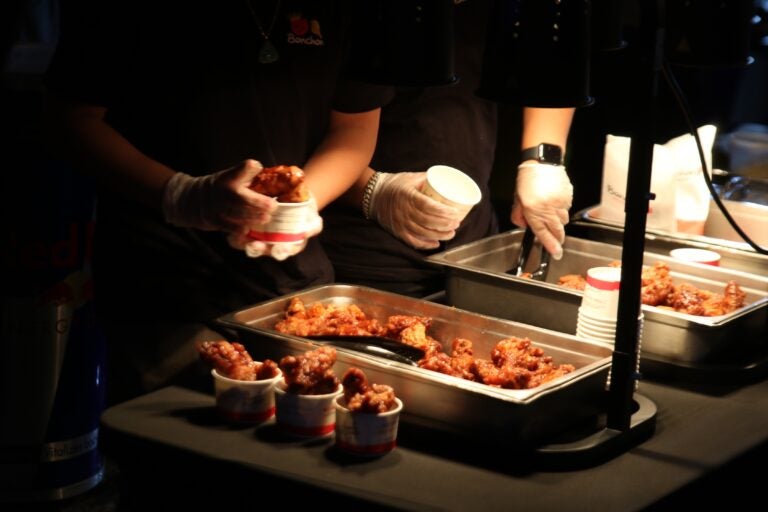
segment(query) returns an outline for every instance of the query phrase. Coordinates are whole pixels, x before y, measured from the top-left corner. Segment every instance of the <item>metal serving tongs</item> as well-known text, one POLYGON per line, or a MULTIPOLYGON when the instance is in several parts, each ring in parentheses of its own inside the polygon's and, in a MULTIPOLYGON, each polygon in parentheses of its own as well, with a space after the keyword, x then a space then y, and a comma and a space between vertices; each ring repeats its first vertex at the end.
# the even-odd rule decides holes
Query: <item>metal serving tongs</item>
MULTIPOLYGON (((526 272, 524 270, 528 261, 532 249, 535 244, 535 237, 533 232, 530 227, 527 227, 520 245, 520 252, 518 258, 517 266, 513 268, 511 273, 516 276, 525 276, 526 272)), ((546 279, 550 261, 550 253, 540 245, 539 265, 535 270, 530 273, 530 277, 535 280, 542 281, 546 279)))

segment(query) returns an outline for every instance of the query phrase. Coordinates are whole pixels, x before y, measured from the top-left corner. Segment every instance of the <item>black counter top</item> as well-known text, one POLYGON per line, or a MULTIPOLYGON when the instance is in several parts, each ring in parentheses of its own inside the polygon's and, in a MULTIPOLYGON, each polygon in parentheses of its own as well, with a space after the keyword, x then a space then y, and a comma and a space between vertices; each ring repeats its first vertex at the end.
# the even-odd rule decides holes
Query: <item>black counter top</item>
MULTIPOLYGON (((177 466, 169 465, 164 472, 183 465, 188 472, 211 475, 211 486, 214 474, 239 473, 239 481, 253 482, 255 497, 264 490, 256 482, 265 482, 269 488, 315 490, 325 499, 337 499, 339 503, 414 510, 509 510, 523 504, 529 510, 582 510, 619 511, 644 509, 710 476, 768 441, 768 382, 757 383, 715 395, 642 381, 639 392, 658 406, 656 433, 646 441, 602 463, 590 467, 560 470, 536 470, 504 449, 470 444, 447 435, 425 431, 402 423, 397 448, 382 458, 369 460, 350 459, 333 450, 333 439, 297 440, 282 437, 271 421, 257 427, 238 427, 225 424, 216 416, 213 396, 179 387, 169 387, 108 409, 101 418, 108 452, 131 458, 140 469, 171 458, 150 456, 170 449, 179 457, 177 466), (138 455, 147 448, 149 457, 138 455)), ((729 495, 735 489, 723 488, 729 495)))

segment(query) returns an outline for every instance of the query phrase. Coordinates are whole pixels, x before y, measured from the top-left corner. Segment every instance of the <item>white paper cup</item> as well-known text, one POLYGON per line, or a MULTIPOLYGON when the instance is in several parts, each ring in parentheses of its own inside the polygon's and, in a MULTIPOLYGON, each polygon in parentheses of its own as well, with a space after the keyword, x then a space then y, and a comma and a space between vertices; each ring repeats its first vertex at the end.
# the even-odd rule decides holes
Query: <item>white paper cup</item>
POLYGON ((333 401, 344 391, 341 383, 333 393, 317 395, 304 395, 287 392, 285 381, 281 380, 274 388, 276 404, 276 422, 279 429, 288 434, 298 437, 319 437, 328 435, 334 432, 336 420, 336 410, 333 401))
POLYGON ((721 255, 716 252, 704 249, 690 248, 679 248, 670 251, 670 255, 676 259, 683 261, 710 265, 719 266, 720 264, 721 255))
POLYGON ((277 203, 277 209, 272 213, 270 221, 251 230, 248 234, 249 238, 269 243, 303 243, 308 228, 307 221, 310 213, 311 201, 306 201, 295 203, 277 203))
POLYGON ((579 337, 605 342, 610 344, 614 344, 616 337, 616 330, 608 333, 597 333, 590 330, 582 326, 578 326, 575 334, 579 337))
POLYGON ((278 371, 278 376, 269 379, 250 381, 237 380, 221 375, 214 369, 210 371, 214 379, 214 386, 217 410, 221 416, 229 421, 240 423, 260 423, 272 417, 275 413, 275 405, 273 388, 282 377, 282 372, 278 371))
POLYGON ((397 436, 400 413, 403 407, 402 401, 396 397, 396 407, 389 411, 382 413, 353 412, 346 408, 345 399, 343 395, 336 398, 334 403, 336 410, 335 446, 341 450, 355 455, 367 457, 374 457, 383 455, 395 448, 397 436))
POLYGON ((429 168, 426 172, 426 180, 422 188, 422 192, 433 199, 454 207, 459 211, 462 219, 467 215, 474 205, 478 204, 482 198, 482 193, 478 185, 470 176, 455 168, 443 165, 436 165, 429 168))
POLYGON ((610 317, 606 318, 593 316, 582 312, 582 308, 579 308, 578 321, 582 322, 586 324, 598 327, 611 328, 615 328, 617 321, 617 317, 610 317))
POLYGON ((578 318, 577 328, 578 328, 600 334, 609 335, 615 334, 616 328, 616 324, 610 325, 593 324, 582 318, 578 318))
POLYGON ((596 319, 615 320, 617 313, 620 287, 621 273, 621 267, 594 267, 587 270, 586 284, 583 295, 580 311, 589 316, 596 319))

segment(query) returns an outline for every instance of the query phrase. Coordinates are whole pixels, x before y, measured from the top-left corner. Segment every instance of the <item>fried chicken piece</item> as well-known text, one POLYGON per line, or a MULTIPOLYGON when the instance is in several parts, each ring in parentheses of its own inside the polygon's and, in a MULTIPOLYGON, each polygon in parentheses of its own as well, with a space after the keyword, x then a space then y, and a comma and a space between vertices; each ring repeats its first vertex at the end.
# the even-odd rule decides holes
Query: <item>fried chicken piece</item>
POLYGON ((571 289, 582 291, 584 291, 586 286, 586 279, 584 276, 577 274, 565 274, 567 275, 560 276, 558 280, 558 284, 571 289))
POLYGON ((729 281, 725 286, 723 294, 711 293, 711 296, 707 298, 702 302, 703 316, 715 316, 724 315, 729 313, 744 306, 746 294, 735 281, 729 281))
POLYGON ((491 357, 494 364, 499 367, 511 365, 533 371, 537 370, 540 364, 549 364, 553 359, 549 356, 544 356, 544 351, 539 347, 532 346, 531 340, 527 338, 522 338, 512 337, 499 341, 491 352, 491 357))
POLYGON ((218 341, 207 341, 197 344, 196 348, 202 361, 210 367, 215 369, 218 373, 231 379, 249 381, 273 378, 277 375, 277 366, 275 362, 268 359, 261 363, 254 361, 242 344, 235 342, 231 343, 224 340, 218 341))
POLYGON ((256 380, 264 380, 273 378, 277 376, 279 371, 278 364, 274 361, 270 359, 265 359, 259 367, 256 374, 256 380))
POLYGON ((318 302, 307 308, 300 298, 294 296, 287 306, 285 317, 275 325, 275 329, 280 332, 300 336, 340 335, 347 336, 379 336, 384 333, 384 329, 376 319, 369 319, 357 305, 324 305, 318 302))
POLYGON ((335 375, 332 368, 336 361, 336 349, 324 346, 297 356, 290 355, 284 357, 280 360, 279 367, 283 373, 288 392, 306 395, 315 395, 331 393, 338 387, 339 381, 335 375))
POLYGON ((469 380, 476 380, 475 365, 475 361, 473 353, 473 346, 472 341, 464 338, 455 338, 452 343, 452 350, 450 360, 450 364, 454 375, 469 380))
POLYGON ((426 332, 427 327, 422 323, 417 321, 400 331, 397 340, 403 343, 421 349, 425 354, 425 358, 429 358, 436 354, 443 352, 443 348, 440 342, 429 336, 426 332))
POLYGON ((496 366, 492 361, 481 359, 475 360, 475 369, 482 383, 507 389, 524 389, 528 388, 532 375, 530 371, 511 365, 506 365, 502 367, 496 366))
POLYGON ((457 338, 452 343, 452 349, 451 356, 441 351, 433 351, 418 362, 419 367, 444 374, 473 381, 478 379, 475 370, 475 361, 473 356, 472 343, 469 339, 457 338))
POLYGON ((344 387, 344 394, 348 410, 353 412, 374 413, 382 413, 391 410, 396 406, 394 389, 390 386, 381 384, 368 384, 368 379, 362 370, 352 367, 347 370, 342 379, 342 384, 344 387))
POLYGON ((663 304, 667 306, 672 307, 675 311, 692 315, 703 316, 705 311, 703 304, 705 298, 712 298, 706 296, 696 287, 687 283, 674 286, 672 292, 665 297, 663 304))
POLYGON ((685 283, 674 287, 674 291, 667 298, 664 305, 673 308, 675 311, 698 316, 717 316, 727 314, 743 306, 746 295, 735 281, 730 281, 726 284, 723 295, 708 290, 700 289, 691 284, 685 283))
POLYGON ((549 367, 533 373, 532 377, 528 385, 529 388, 533 388, 550 381, 556 378, 572 372, 575 370, 575 366, 568 364, 563 364, 559 365, 549 365, 549 367))
POLYGON ((729 313, 744 306, 745 304, 746 294, 735 281, 729 281, 726 285, 724 291, 723 306, 724 314, 729 313))
POLYGON ((401 332, 405 329, 416 323, 420 323, 424 325, 425 329, 428 329, 432 323, 432 318, 408 315, 393 315, 388 317, 387 323, 385 327, 386 336, 393 339, 398 339, 401 332))
POLYGON ((476 360, 475 370, 483 383, 513 389, 527 389, 536 387, 555 378, 569 373, 575 370, 575 366, 568 364, 554 365, 552 357, 545 355, 543 348, 533 346, 529 338, 523 338, 511 337, 498 342, 491 353, 492 361, 476 360))
POLYGON ((296 166, 279 165, 277 166, 264 168, 252 181, 250 188, 257 192, 271 197, 275 197, 279 202, 290 203, 307 201, 309 198, 309 192, 304 182, 305 175, 303 170, 296 166))
POLYGON ((342 378, 342 383, 344 390, 344 395, 347 402, 357 394, 362 394, 368 389, 369 385, 367 377, 363 371, 358 368, 352 367, 345 372, 342 378))
POLYGON ((463 378, 462 373, 456 373, 451 363, 451 357, 447 354, 443 352, 435 352, 418 361, 417 365, 421 368, 456 377, 463 378))
POLYGON ((641 274, 641 300, 642 304, 654 306, 665 303, 667 296, 673 291, 674 287, 672 279, 669 273, 669 268, 667 264, 663 262, 656 262, 652 267, 644 267, 641 274))

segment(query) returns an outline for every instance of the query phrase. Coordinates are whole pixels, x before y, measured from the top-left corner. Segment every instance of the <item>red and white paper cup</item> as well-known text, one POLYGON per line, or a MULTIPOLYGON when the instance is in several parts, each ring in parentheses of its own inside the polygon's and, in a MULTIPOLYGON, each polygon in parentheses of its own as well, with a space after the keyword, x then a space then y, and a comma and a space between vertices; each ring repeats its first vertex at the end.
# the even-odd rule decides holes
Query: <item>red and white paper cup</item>
POLYGON ((594 267, 587 270, 586 284, 581 305, 580 312, 590 317, 600 319, 611 320, 615 321, 617 313, 621 280, 621 267, 594 267))
POLYGON ((276 422, 279 429, 286 434, 298 437, 320 437, 328 435, 334 432, 336 424, 336 410, 334 404, 335 399, 344 391, 341 383, 333 393, 316 395, 305 395, 287 392, 285 381, 283 380, 276 385, 274 389, 276 405, 276 422))
POLYGON ((220 415, 227 420, 238 423, 259 423, 270 419, 275 413, 275 405, 273 388, 282 378, 282 372, 278 371, 278 375, 270 379, 249 381, 232 379, 220 374, 214 369, 210 371, 214 379, 214 384, 216 407, 220 415))
POLYGON ((303 242, 308 228, 307 224, 311 211, 311 200, 294 203, 277 203, 277 209, 272 213, 270 221, 251 230, 248 234, 250 238, 268 243, 299 243, 303 242))
POLYGON ((340 396, 335 399, 336 415, 336 435, 335 446, 342 451, 359 456, 374 457, 383 455, 395 448, 396 444, 400 413, 403 407, 402 401, 396 397, 396 407, 389 411, 382 413, 352 412, 345 406, 345 396, 340 396))
POLYGON ((718 266, 720 265, 721 255, 718 253, 710 250, 694 248, 679 248, 670 251, 670 255, 676 259, 679 260, 691 263, 697 263, 718 266))

